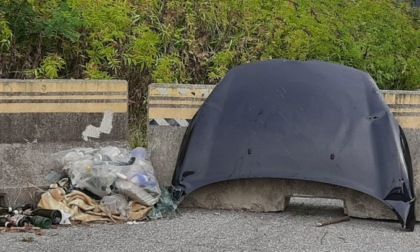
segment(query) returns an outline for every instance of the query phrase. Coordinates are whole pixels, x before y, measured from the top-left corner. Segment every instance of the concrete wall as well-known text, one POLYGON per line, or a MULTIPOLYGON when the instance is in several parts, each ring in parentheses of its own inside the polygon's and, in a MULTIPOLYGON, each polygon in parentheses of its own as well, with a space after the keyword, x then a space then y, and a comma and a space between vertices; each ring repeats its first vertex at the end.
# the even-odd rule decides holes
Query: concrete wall
MULTIPOLYGON (((354 217, 384 219, 395 219, 395 216, 389 208, 379 201, 367 195, 348 189, 321 183, 280 179, 244 179, 242 180, 221 182, 203 187, 190 194, 183 202, 183 206, 229 209, 244 209, 262 211, 275 211, 284 210, 291 196, 300 196, 334 198, 344 200, 345 212, 354 217)), ((152 160, 159 182, 163 185, 170 185, 180 145, 187 126, 195 113, 214 88, 212 85, 151 84, 149 88, 148 127, 148 146, 152 154, 152 160)), ((405 132, 408 140, 413 162, 416 195, 420 195, 420 92, 392 91, 383 91, 385 100, 405 132)), ((416 203, 416 216, 420 221, 420 201, 416 203)))
POLYGON ((60 169, 51 157, 53 153, 75 147, 97 147, 109 145, 122 146, 128 146, 128 121, 127 104, 128 86, 126 81, 54 80, 12 80, 2 79, 0 83, 0 194, 5 205, 14 206, 29 202, 36 203, 36 187, 44 187, 48 185, 45 176, 52 170, 60 169))

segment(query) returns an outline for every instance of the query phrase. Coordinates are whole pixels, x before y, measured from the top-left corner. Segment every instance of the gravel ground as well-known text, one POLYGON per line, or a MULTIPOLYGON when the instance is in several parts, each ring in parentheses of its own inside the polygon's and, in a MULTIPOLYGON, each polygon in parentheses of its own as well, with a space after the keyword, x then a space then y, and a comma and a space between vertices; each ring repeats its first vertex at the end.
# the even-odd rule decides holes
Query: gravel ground
POLYGON ((419 227, 413 232, 403 231, 399 222, 358 219, 353 218, 349 221, 316 228, 316 223, 343 216, 342 202, 334 200, 328 200, 293 198, 289 206, 285 212, 273 213, 262 213, 239 211, 231 211, 196 209, 181 209, 182 216, 176 218, 142 222, 136 225, 122 224, 96 224, 73 226, 60 226, 56 229, 45 230, 43 235, 38 235, 31 233, 0 233, 0 251, 177 251, 352 251, 420 251, 419 227))

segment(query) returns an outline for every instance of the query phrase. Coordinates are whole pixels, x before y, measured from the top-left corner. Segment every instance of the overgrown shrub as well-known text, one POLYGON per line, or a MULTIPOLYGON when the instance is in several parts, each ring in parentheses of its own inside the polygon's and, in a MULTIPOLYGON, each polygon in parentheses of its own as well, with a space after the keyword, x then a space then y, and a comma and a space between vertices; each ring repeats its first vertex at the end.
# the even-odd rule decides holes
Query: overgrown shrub
POLYGON ((242 63, 274 58, 283 58, 301 60, 319 59, 340 63, 369 72, 381 89, 416 89, 420 87, 420 50, 419 11, 410 7, 409 1, 381 0, 348 0, 344 1, 328 0, 315 1, 309 0, 285 0, 271 1, 249 0, 205 0, 201 1, 185 0, 41 0, 0 0, 0 78, 60 78, 125 79, 129 81, 131 121, 144 127, 145 99, 148 84, 152 82, 203 83, 216 83, 233 67, 242 63))

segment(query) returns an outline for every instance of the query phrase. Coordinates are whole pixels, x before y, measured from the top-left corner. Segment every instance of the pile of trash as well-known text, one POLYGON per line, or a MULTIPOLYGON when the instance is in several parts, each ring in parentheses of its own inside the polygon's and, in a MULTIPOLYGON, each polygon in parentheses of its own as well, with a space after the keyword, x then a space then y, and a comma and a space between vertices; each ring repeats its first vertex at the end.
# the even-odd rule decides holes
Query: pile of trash
POLYGON ((43 228, 48 228, 53 224, 69 224, 73 221, 79 222, 110 221, 116 222, 123 221, 130 223, 146 219, 156 219, 177 214, 177 206, 172 200, 170 193, 165 188, 160 187, 154 173, 149 154, 146 149, 139 147, 132 150, 110 146, 97 149, 91 148, 75 148, 53 154, 53 158, 58 161, 62 168, 62 172, 51 171, 46 178, 51 183, 48 190, 43 194, 36 208, 27 205, 19 210, 8 209, 4 208, 4 213, 0 213, 0 227, 24 226, 28 223, 43 228))

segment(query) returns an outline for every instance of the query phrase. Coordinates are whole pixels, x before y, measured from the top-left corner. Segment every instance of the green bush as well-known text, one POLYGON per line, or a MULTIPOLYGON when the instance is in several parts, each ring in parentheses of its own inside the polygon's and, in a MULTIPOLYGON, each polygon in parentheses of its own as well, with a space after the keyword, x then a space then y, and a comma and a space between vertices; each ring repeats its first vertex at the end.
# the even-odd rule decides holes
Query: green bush
POLYGON ((321 59, 350 66, 369 72, 381 89, 420 89, 420 11, 410 7, 410 1, 380 0, 350 0, 346 1, 326 0, 319 1, 307 0, 284 0, 272 1, 250 0, 208 0, 204 1, 182 0, 129 0, 0 0, 0 78, 60 78, 125 79, 129 81, 131 122, 144 127, 145 99, 148 84, 152 82, 201 83, 217 83, 233 67, 243 63, 274 58, 283 58, 301 60, 321 59))

